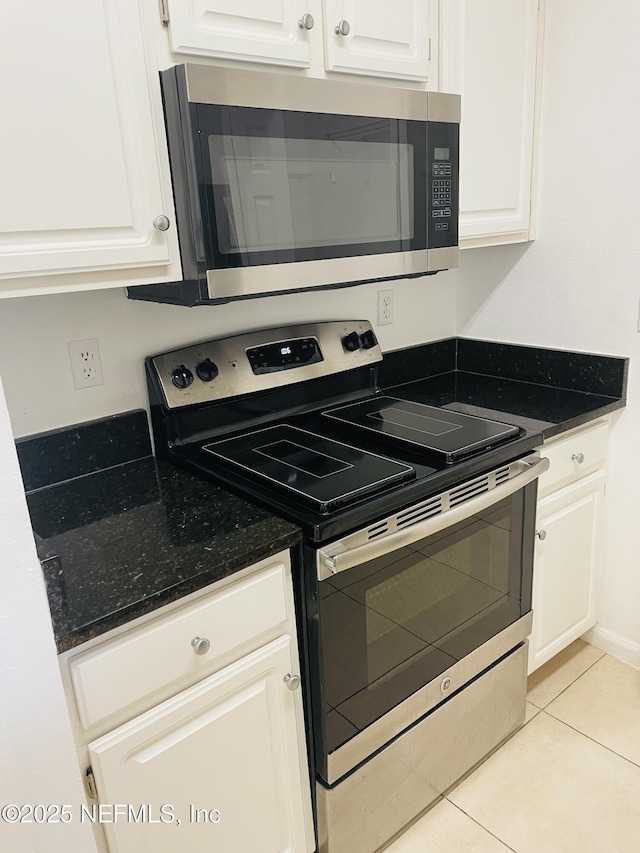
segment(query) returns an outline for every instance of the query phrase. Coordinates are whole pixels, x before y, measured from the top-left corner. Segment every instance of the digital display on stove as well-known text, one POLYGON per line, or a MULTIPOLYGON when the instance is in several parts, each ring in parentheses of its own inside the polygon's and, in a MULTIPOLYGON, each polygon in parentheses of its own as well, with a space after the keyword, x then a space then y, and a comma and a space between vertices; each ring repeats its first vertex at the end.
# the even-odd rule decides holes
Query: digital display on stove
POLYGON ((247 350, 247 356, 253 373, 257 375, 290 369, 323 361, 323 357, 317 339, 313 338, 302 338, 259 346, 247 350))

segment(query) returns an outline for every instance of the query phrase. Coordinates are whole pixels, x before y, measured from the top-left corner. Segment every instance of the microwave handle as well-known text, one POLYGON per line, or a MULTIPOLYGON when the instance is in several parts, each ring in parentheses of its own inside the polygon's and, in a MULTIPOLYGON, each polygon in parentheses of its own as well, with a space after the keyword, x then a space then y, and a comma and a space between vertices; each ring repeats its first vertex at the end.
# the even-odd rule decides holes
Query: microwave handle
POLYGON ((340 572, 387 554, 402 547, 410 545, 422 539, 439 532, 488 508, 532 482, 549 469, 549 459, 536 456, 521 460, 524 470, 509 480, 490 490, 440 514, 411 526, 370 542, 349 547, 344 540, 338 540, 317 551, 317 573, 320 581, 340 572))

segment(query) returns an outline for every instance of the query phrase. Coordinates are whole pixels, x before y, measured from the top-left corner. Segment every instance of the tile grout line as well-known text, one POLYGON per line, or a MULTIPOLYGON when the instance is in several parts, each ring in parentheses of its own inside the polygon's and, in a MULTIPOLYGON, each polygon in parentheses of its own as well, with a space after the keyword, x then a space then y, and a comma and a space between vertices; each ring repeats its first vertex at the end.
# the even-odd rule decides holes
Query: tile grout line
POLYGON ((606 750, 610 753, 622 759, 636 768, 640 769, 640 764, 617 752, 579 729, 563 720, 544 710, 540 711, 547 714, 552 719, 558 722, 577 733, 581 735, 590 741, 606 750))
POLYGON ((578 675, 557 694, 542 707, 537 706, 534 702, 527 698, 528 702, 535 707, 539 707, 539 711, 544 711, 548 706, 562 695, 597 664, 607 653, 602 650, 602 654, 582 672, 578 675))
POLYGON ((444 798, 453 806, 477 825, 493 837, 508 850, 512 851, 512 853, 518 853, 518 851, 514 848, 507 844, 498 836, 465 811, 455 803, 445 796, 444 798))

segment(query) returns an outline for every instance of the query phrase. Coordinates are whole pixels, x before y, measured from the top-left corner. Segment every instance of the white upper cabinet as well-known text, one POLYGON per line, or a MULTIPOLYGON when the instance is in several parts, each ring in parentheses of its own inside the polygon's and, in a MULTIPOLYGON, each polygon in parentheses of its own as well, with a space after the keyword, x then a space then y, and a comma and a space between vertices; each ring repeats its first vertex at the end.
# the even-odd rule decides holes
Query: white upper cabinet
POLYGON ((489 245, 530 240, 533 236, 533 189, 535 170, 535 147, 536 116, 540 95, 544 0, 446 0, 441 9, 441 58, 440 89, 462 94, 460 177, 460 246, 489 245))
POLYGON ((171 48, 175 53, 229 58, 304 67, 309 65, 309 33, 315 24, 315 19, 308 17, 305 0, 164 0, 171 48))
POLYGON ((176 59, 186 55, 265 63, 308 69, 310 74, 320 77, 327 72, 342 72, 420 81, 435 89, 435 82, 430 78, 431 69, 437 69, 435 36, 437 32, 439 0, 397 0, 391 4, 383 0, 303 0, 169 0, 163 0, 164 20, 168 30, 170 47, 176 59))
POLYGON ((33 0, 29 2, 4 4, 0 34, 0 73, 5 84, 0 89, 0 106, 4 130, 0 144, 0 184, 3 193, 0 208, 0 291, 9 295, 129 282, 171 280, 179 266, 170 271, 171 260, 178 257, 169 172, 156 119, 161 108, 157 75, 148 76, 142 21, 137 4, 129 0, 84 0, 80 3, 52 3, 47 0, 33 0))
POLYGON ((395 77, 427 81, 429 77, 429 67, 434 13, 437 9, 437 3, 421 2, 417 0, 396 0, 392 3, 367 0, 324 0, 324 33, 326 66, 327 70, 395 77))

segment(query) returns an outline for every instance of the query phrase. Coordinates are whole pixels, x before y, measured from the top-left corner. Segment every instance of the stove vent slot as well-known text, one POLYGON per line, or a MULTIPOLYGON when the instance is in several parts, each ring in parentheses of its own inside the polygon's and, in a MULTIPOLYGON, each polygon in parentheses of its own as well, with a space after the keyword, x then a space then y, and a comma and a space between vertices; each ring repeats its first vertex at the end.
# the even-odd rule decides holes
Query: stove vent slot
POLYGON ((510 470, 509 466, 503 466, 505 467, 496 470, 495 475, 495 481, 496 485, 497 485, 510 479, 510 470))
POLYGON ((374 525, 368 529, 368 534, 367 536, 368 540, 372 540, 381 536, 386 535, 389 531, 389 525, 388 520, 384 520, 374 525))
POLYGON ((510 478, 510 466, 507 465, 494 471, 476 478, 450 490, 449 506, 453 507, 471 498, 491 490, 501 483, 510 478))
POLYGON ((366 530, 366 536, 368 541, 380 538, 393 533, 394 531, 410 527, 432 517, 436 516, 478 495, 490 491, 500 484, 510 479, 512 475, 511 465, 507 465, 463 483, 442 494, 434 496, 420 503, 410 507, 389 518, 380 521, 374 524, 366 530))
POLYGON ((442 495, 436 497, 410 508, 410 509, 400 513, 396 516, 396 525, 398 529, 411 526, 426 519, 439 514, 443 511, 442 495))

